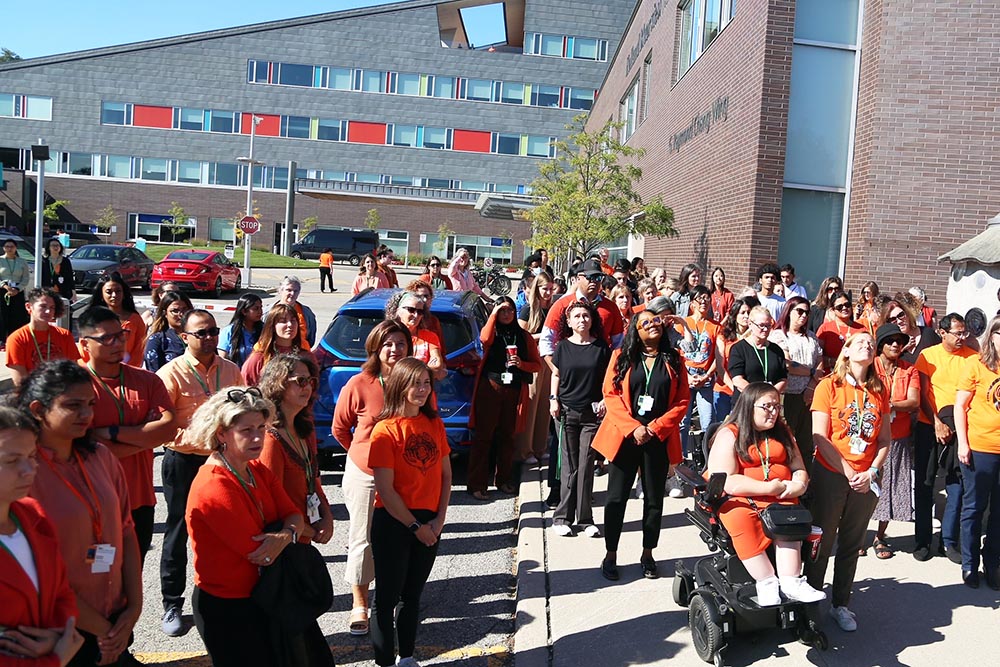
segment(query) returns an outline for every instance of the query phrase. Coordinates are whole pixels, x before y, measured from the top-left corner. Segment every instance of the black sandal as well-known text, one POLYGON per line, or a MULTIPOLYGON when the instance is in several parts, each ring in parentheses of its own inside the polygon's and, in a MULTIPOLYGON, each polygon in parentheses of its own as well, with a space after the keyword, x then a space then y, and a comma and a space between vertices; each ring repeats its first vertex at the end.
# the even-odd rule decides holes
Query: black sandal
POLYGON ((643 572, 643 576, 648 579, 658 579, 658 569, 655 560, 641 560, 640 563, 643 572))
POLYGON ((608 562, 606 559, 601 562, 601 573, 604 578, 610 581, 619 581, 619 572, 616 564, 608 562))

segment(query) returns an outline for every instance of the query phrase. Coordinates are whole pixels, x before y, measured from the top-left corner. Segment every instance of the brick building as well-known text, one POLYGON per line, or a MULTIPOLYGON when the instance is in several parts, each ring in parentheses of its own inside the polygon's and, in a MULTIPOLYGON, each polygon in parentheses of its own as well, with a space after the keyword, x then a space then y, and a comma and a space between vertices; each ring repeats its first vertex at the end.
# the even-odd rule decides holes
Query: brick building
POLYGON ((448 228, 446 255, 457 246, 467 246, 474 256, 519 262, 529 230, 525 222, 488 220, 474 208, 481 193, 523 194, 572 116, 591 107, 634 0, 512 0, 492 5, 506 31, 506 41, 483 45, 466 32, 466 9, 490 4, 488 0, 410 1, 0 64, 0 162, 5 168, 6 191, 0 192, 0 225, 23 231, 32 229, 35 177, 27 148, 42 137, 53 152, 46 168, 46 200, 69 200, 58 226, 84 232, 109 203, 121 222, 105 237, 113 243, 141 237, 150 242, 197 240, 226 241, 233 239, 232 218, 245 210, 249 167, 236 159, 248 154, 252 118, 258 117, 253 157, 262 164, 252 169, 256 206, 264 226, 253 242, 267 248, 279 245, 289 179, 298 185, 294 223, 316 215, 321 226, 363 227, 367 210, 376 208, 381 218, 380 235, 400 252, 441 254, 439 229, 448 228), (194 219, 188 230, 178 230, 166 212, 175 201, 194 219))
POLYGON ((636 6, 591 114, 591 130, 611 118, 626 121, 621 135, 631 145, 646 148, 640 192, 647 197, 659 194, 675 211, 679 239, 646 239, 641 250, 650 266, 664 266, 675 275, 687 261, 725 268, 732 286, 752 282, 759 265, 766 261, 792 262, 811 296, 824 276, 840 273, 857 295, 863 280, 874 279, 885 292, 920 284, 939 311, 944 309, 949 267, 935 258, 978 233, 1000 208, 1000 72, 995 68, 1000 47, 1000 1, 941 4, 923 0, 889 3, 884 0, 687 0, 681 3, 641 0, 636 6))

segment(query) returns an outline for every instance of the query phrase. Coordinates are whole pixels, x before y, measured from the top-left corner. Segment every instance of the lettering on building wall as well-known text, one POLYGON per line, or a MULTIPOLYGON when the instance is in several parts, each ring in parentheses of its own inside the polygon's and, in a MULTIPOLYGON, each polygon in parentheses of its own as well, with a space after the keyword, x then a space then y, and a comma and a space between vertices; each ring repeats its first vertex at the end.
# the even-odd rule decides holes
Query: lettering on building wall
POLYGON ((658 0, 654 6, 652 13, 640 30, 637 43, 632 47, 627 58, 626 65, 626 71, 631 70, 648 39, 653 29, 661 16, 663 0, 658 0))
POLYGON ((672 135, 669 141, 669 147, 671 151, 678 151, 688 142, 700 135, 708 133, 713 123, 727 120, 729 99, 725 96, 717 98, 710 109, 702 113, 696 115, 685 129, 672 135))

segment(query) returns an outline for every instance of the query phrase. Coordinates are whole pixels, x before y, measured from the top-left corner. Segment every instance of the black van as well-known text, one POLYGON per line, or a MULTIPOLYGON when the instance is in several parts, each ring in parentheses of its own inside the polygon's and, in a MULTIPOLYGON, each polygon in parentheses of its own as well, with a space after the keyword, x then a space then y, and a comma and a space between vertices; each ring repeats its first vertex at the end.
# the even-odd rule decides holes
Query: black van
POLYGON ((317 259, 325 248, 332 249, 335 261, 347 261, 354 266, 359 266, 365 254, 373 254, 380 242, 377 232, 366 230, 358 230, 323 228, 317 228, 308 232, 299 242, 292 245, 291 252, 291 257, 301 259, 317 259))

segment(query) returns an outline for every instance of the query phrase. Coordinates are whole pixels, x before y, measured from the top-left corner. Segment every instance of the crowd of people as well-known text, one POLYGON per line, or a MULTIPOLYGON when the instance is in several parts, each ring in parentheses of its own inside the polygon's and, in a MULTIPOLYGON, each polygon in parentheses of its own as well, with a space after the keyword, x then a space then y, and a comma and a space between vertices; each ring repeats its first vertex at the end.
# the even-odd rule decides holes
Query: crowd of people
MULTIPOLYGON (((723 269, 686 264, 675 281, 637 258, 612 264, 603 248, 556 276, 543 249, 529 255, 516 297, 487 298, 471 273, 469 252, 460 248, 450 262, 428 257, 423 274, 387 301, 385 317, 365 338, 366 361, 338 395, 331 432, 347 452, 342 498, 349 517, 345 579, 353 597, 346 631, 371 638, 376 665, 414 666, 421 592, 430 574, 446 524, 452 488, 451 453, 433 387, 448 371, 441 325, 429 310, 439 290, 475 291, 488 301, 470 421, 474 435, 468 459, 467 492, 478 502, 516 493, 521 467, 547 463, 552 529, 557 536, 604 538, 600 575, 619 580, 619 547, 628 499, 642 498, 642 574, 654 580, 665 498, 685 495, 672 472, 685 459, 700 470, 728 474, 721 519, 757 587, 759 605, 821 600, 828 562, 833 557, 832 618, 846 632, 858 627, 849 603, 857 561, 871 549, 877 559, 892 558, 888 522, 913 522, 918 561, 942 554, 960 565, 964 584, 1000 589, 1000 511, 987 511, 1000 503, 1000 316, 991 321, 981 342, 970 337, 960 314, 936 315, 917 288, 888 297, 872 282, 864 283, 857 306, 839 277, 828 277, 810 302, 791 265, 764 264, 753 287, 731 291, 723 269), (759 517, 769 506, 802 502, 823 534, 815 557, 802 558, 799 543, 767 537, 759 517), (938 546, 932 542, 933 490, 943 476, 947 499, 938 546), (594 518, 593 485, 597 474, 609 475, 602 526, 594 518), (873 516, 880 524, 871 544, 866 529, 873 516)), ((154 309, 140 314, 128 285, 119 274, 104 275, 77 321, 78 339, 55 323, 75 289, 60 243, 49 243, 47 286, 30 290, 16 254, 0 264, 7 360, 16 387, 0 408, 0 665, 137 665, 128 648, 143 605, 142 566, 154 540, 154 448, 163 447, 160 472, 167 511, 160 552, 161 630, 170 637, 184 634, 183 611, 189 594, 196 627, 215 665, 333 665, 317 619, 331 607, 334 586, 316 547, 332 539, 334 513, 321 484, 313 411, 320 371, 314 353, 318 325, 295 277, 284 278, 272 304, 244 293, 225 327, 169 282, 153 292, 154 309), (189 547, 195 588, 187 590, 189 547)), ((353 292, 399 285, 387 248, 363 260, 353 292)))

